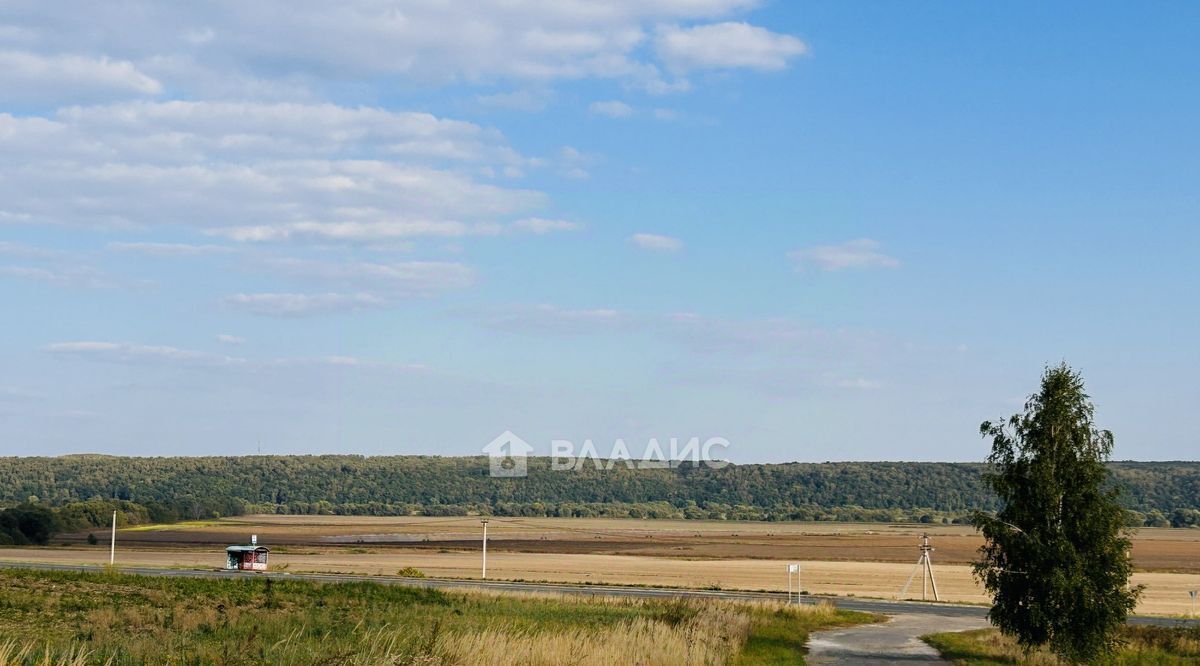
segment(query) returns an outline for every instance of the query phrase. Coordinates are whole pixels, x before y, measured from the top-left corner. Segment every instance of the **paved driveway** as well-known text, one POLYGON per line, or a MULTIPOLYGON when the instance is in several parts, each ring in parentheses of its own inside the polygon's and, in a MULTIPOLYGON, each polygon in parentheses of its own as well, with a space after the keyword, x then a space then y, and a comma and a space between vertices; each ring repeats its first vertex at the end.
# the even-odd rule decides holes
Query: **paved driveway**
POLYGON ((809 643, 808 663, 817 665, 922 663, 937 664, 949 663, 939 657, 937 651, 920 640, 919 636, 934 633, 982 628, 988 626, 984 618, 915 613, 891 616, 888 622, 812 633, 809 643))

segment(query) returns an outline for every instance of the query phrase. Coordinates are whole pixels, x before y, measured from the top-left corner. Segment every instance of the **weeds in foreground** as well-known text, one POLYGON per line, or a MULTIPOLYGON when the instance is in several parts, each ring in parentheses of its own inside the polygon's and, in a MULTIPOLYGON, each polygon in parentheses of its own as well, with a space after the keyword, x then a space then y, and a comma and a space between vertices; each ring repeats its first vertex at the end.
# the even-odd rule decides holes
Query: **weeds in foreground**
POLYGON ((275 580, 251 577, 228 580, 141 577, 122 574, 13 571, 0 573, 0 642, 0 666, 117 666, 171 663, 220 664, 314 664, 441 666, 476 664, 498 666, 575 664, 581 666, 621 663, 680 665, 733 664, 743 653, 780 655, 779 663, 797 663, 810 629, 863 620, 829 607, 675 599, 650 600, 485 592, 454 592, 364 583, 322 583, 275 580))
MULTIPOLYGON (((993 629, 983 629, 965 632, 933 634, 922 638, 941 652, 942 656, 956 663, 974 666, 988 666, 1014 664, 1027 664, 1033 666, 1060 666, 1065 663, 1047 651, 1036 651, 1026 654, 1014 640, 993 629)), ((1128 626, 1121 632, 1125 644, 1121 652, 1106 663, 1116 666, 1196 664, 1200 662, 1200 626, 1182 627, 1128 626)))

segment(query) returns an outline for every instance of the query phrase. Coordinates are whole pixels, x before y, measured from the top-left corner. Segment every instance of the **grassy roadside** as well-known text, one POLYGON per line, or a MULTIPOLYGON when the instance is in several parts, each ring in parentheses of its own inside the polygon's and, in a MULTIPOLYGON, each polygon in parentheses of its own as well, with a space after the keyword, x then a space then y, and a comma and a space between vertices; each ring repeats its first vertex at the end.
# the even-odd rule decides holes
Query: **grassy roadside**
POLYGON ((672 599, 644 599, 433 590, 364 582, 329 583, 252 577, 229 579, 167 578, 123 574, 0 570, 0 666, 111 664, 115 666, 170 663, 219 664, 385 664, 423 666, 463 664, 499 666, 577 664, 582 666, 621 663, 692 665, 798 663, 809 630, 873 620, 870 615, 842 612, 830 607, 672 599))
POLYGON ((797 612, 791 607, 760 608, 754 613, 747 639, 741 652, 733 662, 736 666, 783 665, 805 664, 806 645, 811 631, 882 621, 882 617, 866 613, 836 610, 830 605, 815 606, 801 607, 812 610, 797 612))
MULTIPOLYGON (((1043 650, 1026 655, 1013 640, 1000 634, 998 630, 990 628, 956 633, 942 633, 925 636, 921 638, 940 652, 942 656, 956 664, 970 666, 993 666, 1017 664, 1056 666, 1062 662, 1043 650)), ((1151 665, 1156 666, 1194 664, 1200 663, 1200 627, 1175 628, 1143 626, 1126 626, 1122 636, 1127 645, 1110 663, 1116 666, 1151 665)))

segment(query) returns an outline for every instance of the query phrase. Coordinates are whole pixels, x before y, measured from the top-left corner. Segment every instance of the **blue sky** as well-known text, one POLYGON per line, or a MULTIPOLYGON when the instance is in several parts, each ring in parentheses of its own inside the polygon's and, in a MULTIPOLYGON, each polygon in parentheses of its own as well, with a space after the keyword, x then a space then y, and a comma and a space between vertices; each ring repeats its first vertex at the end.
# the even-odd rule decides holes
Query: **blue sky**
POLYGON ((144 455, 268 453, 472 454, 506 428, 547 451, 549 440, 725 437, 734 461, 978 460, 988 451, 977 424, 1018 410, 1045 364, 1065 360, 1084 371, 1103 426, 1115 430, 1118 459, 1194 459, 1200 440, 1185 417, 1200 400, 1196 309, 1200 154, 1200 8, 1192 3, 763 3, 746 0, 658 0, 653 2, 303 3, 191 3, 186 9, 132 0, 98 11, 89 3, 8 2, 0 10, 0 287, 5 325, 0 347, 0 455, 107 452, 144 455))

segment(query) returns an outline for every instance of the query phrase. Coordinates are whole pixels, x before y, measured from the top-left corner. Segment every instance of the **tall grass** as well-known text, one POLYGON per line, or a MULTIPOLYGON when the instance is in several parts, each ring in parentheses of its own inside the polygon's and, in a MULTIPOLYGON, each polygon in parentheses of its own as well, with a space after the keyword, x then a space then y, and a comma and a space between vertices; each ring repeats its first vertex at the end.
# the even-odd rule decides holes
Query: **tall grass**
POLYGON ((91 653, 80 647, 72 648, 62 652, 54 651, 48 647, 39 652, 32 644, 21 644, 14 640, 8 640, 0 643, 0 666, 86 666, 94 662, 90 659, 91 653))
POLYGON ((58 572, 0 571, 0 666, 187 664, 312 664, 444 666, 481 664, 486 666, 648 664, 708 666, 733 663, 763 627, 788 626, 790 659, 798 658, 808 629, 844 622, 850 617, 829 607, 798 607, 691 600, 653 600, 478 592, 453 592, 363 583, 321 583, 271 580, 252 576, 230 580, 138 577, 114 573, 92 574, 58 572))
MULTIPOLYGON (((1042 650, 1025 653, 1015 641, 993 628, 963 632, 934 634, 923 639, 939 650, 943 656, 959 664, 975 666, 991 666, 1005 664, 1027 664, 1033 666, 1061 666, 1065 663, 1046 651, 1042 650)), ((1117 655, 1105 663, 1116 666, 1200 664, 1200 627, 1174 627, 1128 626, 1121 631, 1124 646, 1117 655)))

